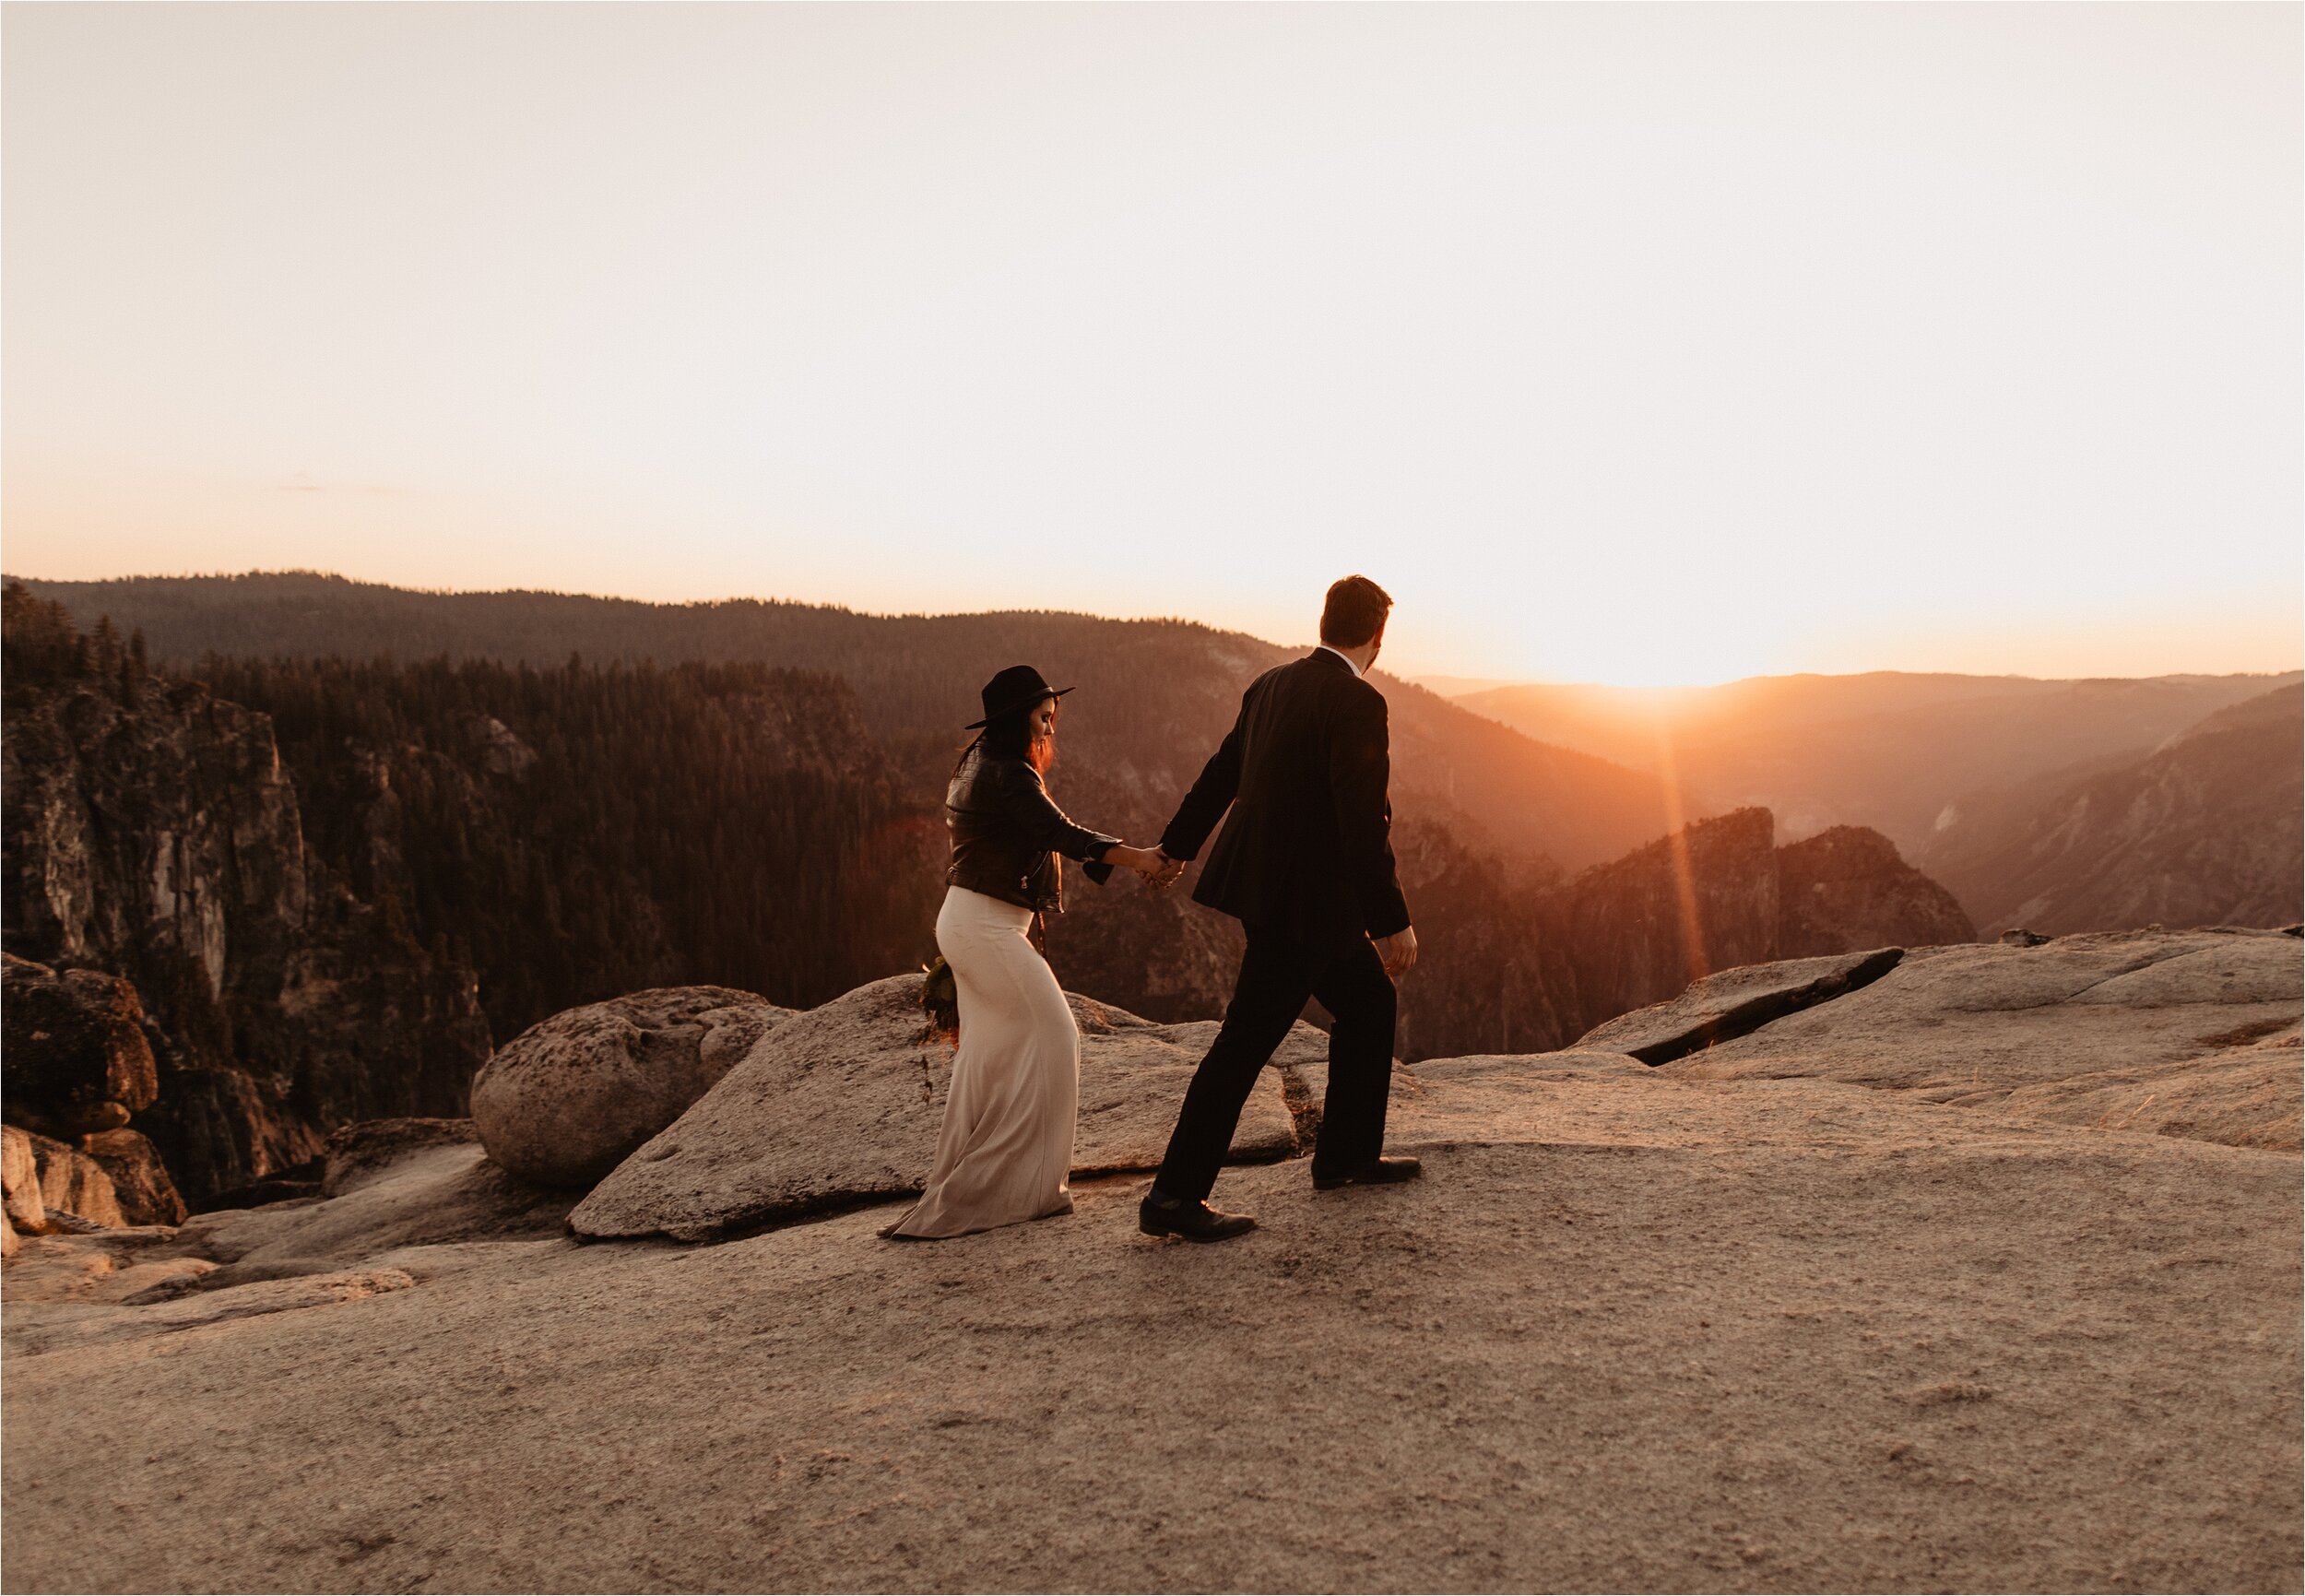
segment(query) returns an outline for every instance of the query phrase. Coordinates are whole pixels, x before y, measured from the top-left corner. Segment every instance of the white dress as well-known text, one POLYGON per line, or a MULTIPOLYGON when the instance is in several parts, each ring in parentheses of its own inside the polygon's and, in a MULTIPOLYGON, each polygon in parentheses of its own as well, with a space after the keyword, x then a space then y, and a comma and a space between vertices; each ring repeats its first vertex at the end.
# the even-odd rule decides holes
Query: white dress
POLYGON ((1071 1011, 1052 969, 1027 940, 1033 913, 1023 907, 957 886, 950 887, 935 928, 938 944, 955 977, 960 1034, 937 1153, 922 1199, 883 1235, 945 1238, 1071 1211, 1068 1180, 1072 1159, 1079 1086, 1080 1036, 1071 1011))

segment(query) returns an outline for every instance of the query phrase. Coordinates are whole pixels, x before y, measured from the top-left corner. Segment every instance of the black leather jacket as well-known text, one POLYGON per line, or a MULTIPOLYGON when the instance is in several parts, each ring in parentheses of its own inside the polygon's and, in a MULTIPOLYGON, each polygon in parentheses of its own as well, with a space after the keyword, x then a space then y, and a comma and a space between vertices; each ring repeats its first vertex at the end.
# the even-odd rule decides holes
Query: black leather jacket
POLYGON ((1085 861, 1084 872, 1102 885, 1113 868, 1101 860, 1105 850, 1121 840, 1075 825, 1050 798, 1039 774, 1025 760, 987 757, 980 747, 970 751, 949 785, 946 812, 952 847, 947 883, 1043 913, 1060 912, 1062 881, 1058 854, 1085 861))

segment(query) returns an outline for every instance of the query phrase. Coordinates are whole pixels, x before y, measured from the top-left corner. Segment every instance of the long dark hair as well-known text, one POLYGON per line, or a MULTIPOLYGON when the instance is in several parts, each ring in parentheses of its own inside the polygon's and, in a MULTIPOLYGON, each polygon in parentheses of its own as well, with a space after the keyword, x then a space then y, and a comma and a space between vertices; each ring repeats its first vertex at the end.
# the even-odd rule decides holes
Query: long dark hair
POLYGON ((981 750, 986 758, 1028 760, 1033 739, 1031 718, 1043 700, 994 718, 962 750, 954 768, 956 775, 972 755, 981 750))

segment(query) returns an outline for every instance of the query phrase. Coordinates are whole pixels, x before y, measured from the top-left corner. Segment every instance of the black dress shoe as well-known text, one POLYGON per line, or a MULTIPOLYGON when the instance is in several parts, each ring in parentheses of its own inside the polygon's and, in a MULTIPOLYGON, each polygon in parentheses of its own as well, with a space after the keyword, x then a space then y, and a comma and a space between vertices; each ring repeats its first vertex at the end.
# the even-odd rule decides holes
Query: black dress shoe
POLYGON ((1338 1175, 1316 1175, 1313 1181, 1317 1190, 1328 1190, 1353 1185, 1390 1184, 1418 1178, 1422 1172, 1421 1161, 1414 1156, 1381 1156, 1371 1163, 1338 1175))
POLYGON ((1140 1205, 1140 1230, 1149 1235, 1176 1235, 1193 1242, 1213 1242, 1242 1235, 1256 1227, 1256 1220, 1249 1215, 1230 1213, 1213 1209, 1204 1202, 1180 1202, 1171 1207, 1162 1207, 1147 1198, 1140 1205))

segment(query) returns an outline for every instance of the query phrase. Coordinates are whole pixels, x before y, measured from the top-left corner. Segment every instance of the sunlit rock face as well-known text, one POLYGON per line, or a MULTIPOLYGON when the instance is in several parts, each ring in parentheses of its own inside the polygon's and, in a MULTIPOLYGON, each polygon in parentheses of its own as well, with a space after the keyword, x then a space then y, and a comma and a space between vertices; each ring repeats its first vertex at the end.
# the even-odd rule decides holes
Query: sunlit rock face
POLYGON ((128 1223, 107 1169, 77 1147, 33 1133, 27 1140, 40 1204, 51 1227, 63 1216, 96 1226, 119 1227, 128 1223))
POLYGON ((174 1224, 183 1221, 188 1210, 157 1146, 140 1132, 124 1127, 83 1137, 83 1151, 108 1176, 123 1223, 129 1225, 174 1224))
POLYGON ((14 1228, 37 1233, 46 1225, 45 1204, 39 1181, 39 1170, 30 1133, 13 1126, 0 1128, 0 1205, 14 1228))

